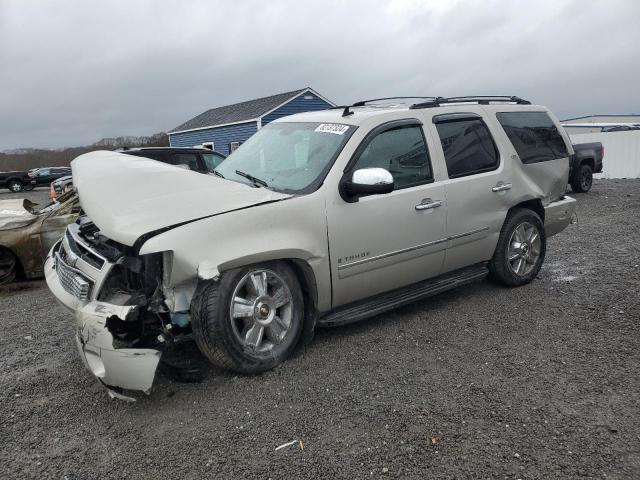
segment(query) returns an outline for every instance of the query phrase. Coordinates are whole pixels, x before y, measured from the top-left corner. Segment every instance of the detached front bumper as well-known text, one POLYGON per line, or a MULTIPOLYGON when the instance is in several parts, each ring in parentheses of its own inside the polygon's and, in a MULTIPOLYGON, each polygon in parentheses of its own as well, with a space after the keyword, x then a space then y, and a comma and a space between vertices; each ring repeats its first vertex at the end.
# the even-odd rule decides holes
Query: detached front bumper
POLYGON ((570 224, 576 209, 576 201, 574 198, 567 196, 563 196, 559 201, 552 202, 545 207, 545 217, 544 224, 546 237, 549 237, 558 233, 565 229, 570 224))
MULTIPOLYGON (((161 356, 161 351, 147 348, 115 348, 113 336, 107 327, 108 320, 113 317, 124 320, 137 306, 120 306, 94 300, 84 301, 79 299, 64 288, 56 271, 53 253, 58 249, 56 244, 47 258, 45 264, 45 276, 48 286, 60 304, 70 311, 75 319, 77 347, 84 364, 101 383, 107 387, 141 391, 149 394, 161 356)), ((124 396, 110 388, 111 394, 120 397, 124 396)))

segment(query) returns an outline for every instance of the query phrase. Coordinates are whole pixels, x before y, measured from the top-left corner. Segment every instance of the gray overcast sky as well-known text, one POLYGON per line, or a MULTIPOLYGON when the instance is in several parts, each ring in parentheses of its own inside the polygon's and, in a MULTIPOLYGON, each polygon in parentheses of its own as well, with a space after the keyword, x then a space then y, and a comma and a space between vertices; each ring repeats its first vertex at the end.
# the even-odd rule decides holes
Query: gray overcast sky
POLYGON ((209 108, 308 86, 340 104, 377 96, 408 95, 516 94, 552 108, 560 118, 595 113, 640 113, 640 0, 574 1, 348 1, 237 1, 231 2, 154 0, 128 1, 57 1, 0 0, 0 148, 80 146, 108 136, 149 134, 170 129, 209 108))

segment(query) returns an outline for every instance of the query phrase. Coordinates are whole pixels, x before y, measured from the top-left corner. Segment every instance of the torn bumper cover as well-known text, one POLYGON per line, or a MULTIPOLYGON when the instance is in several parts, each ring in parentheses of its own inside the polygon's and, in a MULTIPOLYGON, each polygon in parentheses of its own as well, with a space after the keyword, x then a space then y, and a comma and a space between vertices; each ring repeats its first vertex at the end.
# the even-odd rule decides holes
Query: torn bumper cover
POLYGON ((152 386, 161 355, 159 350, 147 348, 115 348, 114 337, 107 327, 109 319, 125 320, 138 306, 120 306, 98 301, 82 301, 64 288, 56 271, 54 258, 50 253, 45 264, 45 275, 48 286, 59 302, 66 308, 73 313, 76 327, 76 343, 83 362, 96 378, 111 391, 114 396, 125 397, 116 389, 137 390, 149 393, 152 386))

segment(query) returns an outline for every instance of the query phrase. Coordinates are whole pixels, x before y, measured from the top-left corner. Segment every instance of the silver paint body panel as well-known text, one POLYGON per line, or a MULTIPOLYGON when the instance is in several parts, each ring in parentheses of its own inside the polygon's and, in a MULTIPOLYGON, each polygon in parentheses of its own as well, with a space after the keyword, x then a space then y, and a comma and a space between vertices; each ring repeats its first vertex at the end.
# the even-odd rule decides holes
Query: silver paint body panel
MULTIPOLYGON (((184 310, 199 280, 219 278, 226 270, 267 260, 295 259, 306 263, 315 278, 318 311, 321 315, 340 307, 491 259, 508 210, 524 201, 539 200, 544 208, 547 237, 566 228, 575 210, 575 200, 564 196, 569 169, 568 158, 528 165, 522 164, 494 114, 504 111, 548 111, 541 106, 465 104, 415 110, 399 108, 355 108, 349 117, 341 117, 342 109, 312 112, 286 117, 276 122, 317 122, 347 124, 357 127, 317 191, 303 195, 282 194, 176 168, 150 160, 103 152, 83 155, 73 162, 74 178, 84 208, 104 235, 127 245, 141 244, 139 254, 167 252, 163 289, 169 308, 184 310), (367 134, 382 123, 413 118, 422 124, 434 175, 433 182, 378 195, 367 196, 349 204, 340 195, 338 186, 350 159, 367 134), (479 114, 490 130, 499 151, 500 163, 496 170, 449 180, 439 137, 431 118, 435 115, 458 112, 479 114)), ((98 350, 107 373, 94 366, 90 369, 109 385, 148 390, 160 353, 142 349, 139 353, 113 350, 104 330, 104 305, 97 305, 95 298, 110 266, 97 273, 80 260, 75 266, 93 279, 96 286, 89 302, 79 302, 64 292, 48 259, 47 281, 55 296, 75 314, 80 330, 80 346, 85 360, 98 350), (132 373, 135 379, 127 378, 123 368, 128 359, 138 362, 132 373), (83 335, 83 331, 97 332, 101 335, 83 335)), ((572 154, 571 143, 556 119, 550 113, 572 154)))

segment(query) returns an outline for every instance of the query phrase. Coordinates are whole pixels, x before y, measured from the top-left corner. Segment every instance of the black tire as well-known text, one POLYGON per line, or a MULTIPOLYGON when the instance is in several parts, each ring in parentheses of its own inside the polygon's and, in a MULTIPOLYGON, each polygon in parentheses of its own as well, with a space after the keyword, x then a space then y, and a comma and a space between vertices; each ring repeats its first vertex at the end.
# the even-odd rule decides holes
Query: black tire
POLYGON ((586 164, 582 164, 578 169, 575 174, 572 180, 571 185, 574 192, 579 193, 586 193, 591 189, 593 181, 593 171, 590 165, 586 164))
POLYGON ((35 186, 36 185, 29 184, 27 184, 23 186, 23 190, 26 191, 30 191, 34 190, 35 186))
MULTIPOLYGON (((546 238, 543 223, 537 213, 531 210, 523 208, 516 208, 509 212, 502 227, 494 255, 489 264, 490 278, 499 283, 511 287, 524 285, 531 282, 537 275, 544 261, 546 253, 546 238), (535 241, 539 252, 534 262, 529 263, 529 258, 523 258, 525 271, 519 274, 514 271, 512 261, 518 263, 519 259, 509 260, 510 254, 513 250, 511 241, 517 229, 527 225, 534 227, 539 235, 539 244, 535 241)), ((521 255, 531 255, 535 252, 530 243, 528 248, 520 250, 521 255)))
POLYGON ((273 368, 289 357, 297 344, 304 322, 304 300, 298 280, 292 268, 283 262, 267 262, 231 270, 223 273, 218 281, 207 281, 199 285, 191 305, 192 329, 195 340, 200 350, 211 363, 222 368, 246 374, 259 373, 273 368), (291 295, 290 324, 282 341, 267 352, 256 351, 243 344, 235 332, 231 317, 232 295, 243 279, 253 271, 271 271, 278 275, 288 288, 291 295))
POLYGON ((0 248, 0 285, 11 283, 16 278, 17 272, 17 264, 16 259, 12 252, 4 248, 0 248))
POLYGON ((22 191, 23 189, 23 183, 19 180, 10 180, 7 186, 10 191, 14 193, 18 193, 22 191))

